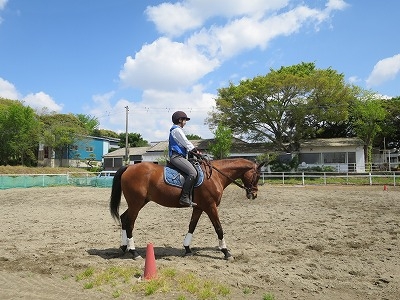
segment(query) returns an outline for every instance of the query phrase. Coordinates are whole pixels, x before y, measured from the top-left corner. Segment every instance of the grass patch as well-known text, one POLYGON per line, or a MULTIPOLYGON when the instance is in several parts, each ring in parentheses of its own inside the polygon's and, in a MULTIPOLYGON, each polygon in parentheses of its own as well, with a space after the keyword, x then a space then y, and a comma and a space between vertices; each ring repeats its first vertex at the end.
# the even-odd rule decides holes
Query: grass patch
POLYGON ((275 298, 273 294, 269 293, 263 295, 263 300, 275 300, 275 298))
POLYGON ((137 268, 115 267, 116 266, 103 270, 96 270, 90 267, 75 276, 76 280, 82 282, 84 289, 100 288, 111 287, 111 296, 116 299, 125 293, 131 293, 132 297, 137 296, 150 296, 159 293, 177 292, 180 295, 175 298, 185 300, 186 296, 195 297, 200 300, 217 299, 228 296, 231 292, 229 286, 224 285, 219 282, 211 280, 206 280, 199 277, 193 273, 181 272, 172 268, 160 268, 158 275, 155 279, 147 280, 141 280, 142 270, 137 268))

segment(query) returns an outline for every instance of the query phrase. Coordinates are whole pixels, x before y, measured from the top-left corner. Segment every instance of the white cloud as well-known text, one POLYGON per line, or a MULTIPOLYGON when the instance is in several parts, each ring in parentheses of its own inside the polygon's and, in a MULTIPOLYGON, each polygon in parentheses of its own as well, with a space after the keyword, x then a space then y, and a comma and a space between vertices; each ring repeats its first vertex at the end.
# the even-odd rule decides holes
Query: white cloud
POLYGON ((203 88, 199 83, 204 76, 218 68, 227 60, 246 51, 258 48, 265 49, 274 38, 291 35, 299 31, 302 27, 323 22, 329 19, 333 11, 344 9, 347 4, 341 0, 327 0, 325 6, 318 9, 302 5, 296 5, 288 0, 255 0, 246 2, 241 0, 187 0, 173 3, 164 3, 157 6, 149 6, 146 11, 149 20, 153 22, 160 33, 164 35, 150 44, 145 45, 133 56, 128 56, 119 75, 120 80, 123 85, 140 89, 143 93, 140 102, 130 102, 121 98, 111 109, 119 116, 114 118, 111 113, 108 122, 118 122, 120 131, 125 131, 125 106, 129 105, 130 111, 129 132, 138 132, 152 140, 165 140, 171 123, 170 116, 175 109, 186 110, 194 116, 185 129, 203 137, 211 135, 203 123, 214 103, 214 95, 205 93, 203 88))
POLYGON ((5 99, 17 100, 21 97, 20 96, 17 90, 13 84, 6 80, 0 77, 0 97, 7 98, 5 99))
POLYGON ((111 104, 113 94, 109 93, 102 95, 96 95, 94 98, 95 106, 87 111, 92 115, 99 119, 102 128, 108 128, 120 133, 125 132, 126 122, 126 111, 125 107, 129 106, 128 121, 128 132, 140 133, 142 137, 150 142, 163 140, 168 140, 168 132, 172 124, 171 116, 175 110, 183 110, 192 118, 185 127, 186 132, 192 134, 196 134, 204 138, 210 138, 212 135, 208 128, 204 123, 207 114, 215 105, 215 95, 204 92, 204 88, 200 85, 196 85, 188 92, 180 91, 176 92, 155 90, 149 89, 144 92, 141 101, 137 102, 132 102, 125 99, 119 99, 115 104, 111 104))
POLYGON ((259 0, 246 1, 240 0, 188 0, 179 2, 173 4, 169 3, 164 3, 157 6, 150 6, 145 10, 148 17, 155 25, 159 32, 168 36, 179 36, 187 31, 199 28, 209 19, 216 16, 223 17, 228 19, 240 16, 258 17, 262 17, 266 12, 280 9, 284 7, 288 4, 289 0, 269 0, 271 1, 259 0))
POLYGON ((0 97, 13 100, 19 100, 25 104, 23 105, 29 106, 34 109, 38 112, 44 111, 51 112, 61 112, 63 106, 56 103, 50 96, 43 92, 39 92, 34 94, 32 93, 26 96, 22 96, 18 91, 13 84, 6 80, 0 78, 0 97))
POLYGON ((8 1, 9 0, 0 0, 0 10, 3 10, 5 7, 8 1))
POLYGON ((350 82, 348 83, 355 84, 356 84, 356 83, 361 81, 362 80, 358 77, 356 76, 350 76, 348 80, 350 82))
POLYGON ((220 1, 216 4, 212 1, 189 0, 172 4, 165 3, 157 6, 147 8, 148 15, 157 27, 164 28, 164 32, 172 35, 180 31, 191 30, 199 26, 204 26, 203 22, 210 16, 221 16, 227 19, 225 25, 211 25, 191 34, 185 41, 174 41, 166 37, 161 37, 152 43, 145 45, 133 56, 127 56, 124 66, 119 75, 121 82, 126 86, 134 87, 142 89, 153 89, 170 90, 183 89, 195 84, 203 77, 217 68, 226 60, 244 51, 258 47, 265 49, 270 41, 279 36, 286 36, 297 32, 303 25, 313 21, 318 23, 329 17, 328 10, 339 9, 344 2, 339 0, 330 0, 325 10, 312 9, 305 6, 298 6, 288 11, 269 16, 265 12, 284 8, 289 2, 285 0, 278 0, 267 3, 261 0, 253 1, 249 4, 239 0, 231 1, 220 1), (184 20, 185 28, 180 23, 180 14, 184 20), (188 15, 192 21, 187 22, 188 15))
POLYGON ((134 57, 128 56, 123 69, 120 73, 120 80, 124 85, 144 89, 174 90, 178 88, 186 88, 214 69, 219 64, 217 60, 210 60, 195 49, 185 44, 177 42, 173 42, 167 38, 160 38, 151 44, 143 46, 141 50, 134 57))
POLYGON ((45 110, 45 111, 56 112, 61 112, 63 105, 60 105, 55 102, 50 96, 43 92, 39 92, 34 94, 33 93, 29 94, 22 99, 25 105, 29 106, 39 112, 45 110))
POLYGON ((379 61, 374 67, 371 73, 366 81, 368 87, 377 86, 383 83, 390 80, 394 79, 400 71, 400 53, 391 57, 385 58, 379 61))
POLYGON ((329 0, 327 4, 326 3, 326 7, 328 11, 337 10, 342 10, 349 6, 348 5, 345 1, 341 0, 329 0))
MULTIPOLYGON (((5 7, 8 1, 9 0, 0 0, 0 11, 2 11, 5 7)), ((0 15, 0 25, 3 21, 3 19, 0 15)))

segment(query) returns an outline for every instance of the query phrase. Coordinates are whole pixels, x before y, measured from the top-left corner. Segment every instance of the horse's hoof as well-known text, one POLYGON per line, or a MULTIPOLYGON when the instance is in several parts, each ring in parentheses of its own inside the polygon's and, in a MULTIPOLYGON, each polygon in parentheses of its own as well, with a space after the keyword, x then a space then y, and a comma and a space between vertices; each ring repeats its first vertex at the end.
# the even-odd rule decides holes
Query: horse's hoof
POLYGON ((233 261, 234 259, 233 257, 228 250, 229 249, 223 248, 221 250, 224 254, 224 259, 228 261, 233 261))
POLYGON ((127 245, 121 245, 120 247, 120 251, 121 249, 123 253, 125 253, 127 248, 127 245))
POLYGON ((142 258, 139 253, 138 253, 136 249, 130 249, 129 252, 130 253, 132 254, 134 260, 141 260, 142 258))

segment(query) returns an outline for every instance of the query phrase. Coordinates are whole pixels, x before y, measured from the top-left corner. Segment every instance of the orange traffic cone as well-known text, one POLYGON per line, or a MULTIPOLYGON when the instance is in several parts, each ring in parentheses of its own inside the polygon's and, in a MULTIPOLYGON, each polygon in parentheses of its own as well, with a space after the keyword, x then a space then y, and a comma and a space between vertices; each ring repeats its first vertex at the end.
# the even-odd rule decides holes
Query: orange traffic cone
POLYGON ((145 262, 144 273, 144 278, 148 280, 148 279, 152 279, 156 277, 157 275, 157 271, 155 259, 153 244, 151 243, 150 243, 147 245, 145 262))
POLYGON ((383 190, 386 191, 388 191, 387 185, 384 185, 384 186, 383 190))

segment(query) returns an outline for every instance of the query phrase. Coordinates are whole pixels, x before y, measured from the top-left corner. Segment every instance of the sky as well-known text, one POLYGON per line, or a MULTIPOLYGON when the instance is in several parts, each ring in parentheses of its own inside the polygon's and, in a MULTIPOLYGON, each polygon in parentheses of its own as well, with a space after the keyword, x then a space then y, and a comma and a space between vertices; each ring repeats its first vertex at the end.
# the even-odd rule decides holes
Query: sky
POLYGON ((0 0, 0 97, 19 100, 39 113, 85 114, 98 118, 101 129, 109 129, 118 133, 125 132, 128 123, 128 132, 138 133, 149 142, 163 141, 168 139, 172 113, 177 110, 184 110, 191 119, 184 128, 186 133, 198 135, 203 138, 213 138, 213 133, 205 122, 209 112, 213 109, 219 89, 259 75, 266 75, 270 70, 311 61, 320 69, 332 68, 345 76, 345 81, 388 97, 400 97, 400 42, 397 23, 400 1, 396 0, 190 0, 173 1, 135 0, 0 0))

